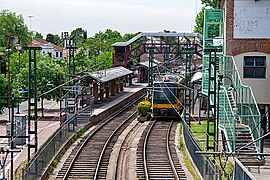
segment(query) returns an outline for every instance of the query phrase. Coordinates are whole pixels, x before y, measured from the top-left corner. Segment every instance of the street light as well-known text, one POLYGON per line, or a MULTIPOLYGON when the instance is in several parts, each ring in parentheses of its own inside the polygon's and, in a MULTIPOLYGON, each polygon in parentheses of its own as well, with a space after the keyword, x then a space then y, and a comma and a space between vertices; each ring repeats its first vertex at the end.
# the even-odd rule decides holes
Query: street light
POLYGON ((30 21, 30 32, 31 30, 31 20, 33 17, 34 16, 30 15, 28 17, 30 21))
POLYGON ((11 111, 10 113, 10 99, 9 98, 11 97, 10 92, 11 94, 11 90, 10 83, 11 83, 10 78, 10 55, 11 49, 9 48, 5 50, 7 54, 8 58, 8 103, 9 115, 9 123, 11 119, 10 118, 11 118, 10 115, 11 111))
POLYGON ((20 55, 22 50, 22 46, 20 44, 16 44, 16 50, 19 51, 19 61, 18 72, 20 72, 20 55))

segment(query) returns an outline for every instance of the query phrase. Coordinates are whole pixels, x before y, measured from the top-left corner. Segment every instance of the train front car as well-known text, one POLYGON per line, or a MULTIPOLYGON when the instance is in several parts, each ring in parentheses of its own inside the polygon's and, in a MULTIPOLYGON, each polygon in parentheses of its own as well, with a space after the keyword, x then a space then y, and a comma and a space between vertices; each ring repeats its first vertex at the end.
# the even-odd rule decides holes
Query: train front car
POLYGON ((174 77, 169 77, 167 76, 162 79, 164 80, 156 81, 155 81, 153 85, 152 108, 152 116, 155 118, 159 118, 166 119, 164 118, 173 119, 177 119, 179 118, 180 104, 179 100, 180 92, 179 88, 178 79, 174 77))

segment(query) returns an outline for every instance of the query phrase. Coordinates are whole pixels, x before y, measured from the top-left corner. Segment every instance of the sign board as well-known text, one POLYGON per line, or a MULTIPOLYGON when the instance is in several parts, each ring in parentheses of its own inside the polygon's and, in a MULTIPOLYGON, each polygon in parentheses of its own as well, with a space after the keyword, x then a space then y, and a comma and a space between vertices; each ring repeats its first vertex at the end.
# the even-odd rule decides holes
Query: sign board
POLYGON ((255 39, 264 38, 269 38, 270 40, 270 25, 269 27, 270 21, 270 0, 262 0, 258 1, 252 0, 234 0, 234 38, 241 38, 239 39, 248 38, 257 38, 255 39))

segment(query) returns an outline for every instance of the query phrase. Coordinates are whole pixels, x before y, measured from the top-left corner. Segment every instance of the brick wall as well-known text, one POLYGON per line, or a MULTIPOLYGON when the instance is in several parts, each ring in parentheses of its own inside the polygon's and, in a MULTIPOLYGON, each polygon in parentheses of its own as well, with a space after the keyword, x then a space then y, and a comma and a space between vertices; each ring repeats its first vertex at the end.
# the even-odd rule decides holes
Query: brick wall
POLYGON ((225 13, 226 21, 226 54, 229 55, 233 56, 246 52, 262 52, 270 54, 270 39, 235 39, 233 38, 233 34, 234 28, 233 30, 234 24, 234 0, 226 0, 225 4, 226 8, 226 15, 225 13))

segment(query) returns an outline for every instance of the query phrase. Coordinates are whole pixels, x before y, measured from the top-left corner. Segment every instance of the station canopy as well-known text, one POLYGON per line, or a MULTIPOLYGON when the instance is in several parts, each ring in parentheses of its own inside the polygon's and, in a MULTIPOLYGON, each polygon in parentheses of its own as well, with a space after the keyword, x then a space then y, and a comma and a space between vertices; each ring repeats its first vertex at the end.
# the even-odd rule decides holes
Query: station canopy
POLYGON ((89 76, 93 79, 94 79, 99 82, 105 83, 115 79, 129 75, 133 73, 134 72, 121 66, 117 67, 114 67, 109 69, 97 71, 88 73, 89 76))

